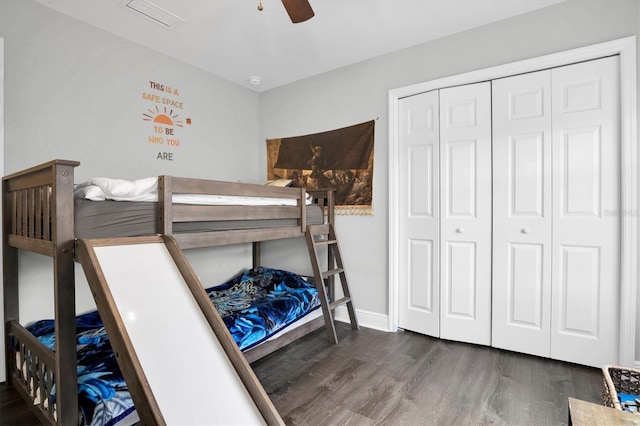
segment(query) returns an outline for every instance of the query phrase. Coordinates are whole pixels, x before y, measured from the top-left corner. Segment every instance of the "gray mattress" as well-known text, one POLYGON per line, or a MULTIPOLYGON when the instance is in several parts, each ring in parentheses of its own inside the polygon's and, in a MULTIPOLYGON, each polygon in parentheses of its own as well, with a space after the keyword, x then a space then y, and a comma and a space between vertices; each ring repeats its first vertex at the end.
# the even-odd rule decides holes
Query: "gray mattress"
MULTIPOLYGON (((77 238, 101 238, 148 235, 157 233, 157 218, 158 212, 157 203, 145 202, 93 201, 79 198, 75 198, 75 234, 77 238)), ((250 221, 198 222, 178 223, 174 224, 174 233, 212 231, 289 226, 294 226, 298 223, 293 219, 250 221)), ((307 205, 307 223, 311 225, 323 223, 323 214, 321 208, 316 205, 307 205)))

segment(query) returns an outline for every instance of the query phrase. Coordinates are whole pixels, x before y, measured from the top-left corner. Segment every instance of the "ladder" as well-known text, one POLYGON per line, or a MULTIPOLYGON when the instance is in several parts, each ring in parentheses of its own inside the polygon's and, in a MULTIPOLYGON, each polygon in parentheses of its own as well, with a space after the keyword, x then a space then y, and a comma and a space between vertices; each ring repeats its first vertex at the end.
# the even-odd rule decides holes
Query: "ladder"
POLYGON ((315 283, 319 293, 322 308, 329 341, 337 345, 338 341, 334 321, 334 311, 337 306, 346 305, 353 331, 359 328, 347 281, 339 248, 338 242, 333 224, 311 225, 307 226, 306 239, 315 278, 315 283), (318 249, 327 246, 328 255, 327 271, 321 271, 318 249), (334 277, 339 274, 343 297, 335 300, 334 277), (327 296, 327 287, 330 291, 327 296))

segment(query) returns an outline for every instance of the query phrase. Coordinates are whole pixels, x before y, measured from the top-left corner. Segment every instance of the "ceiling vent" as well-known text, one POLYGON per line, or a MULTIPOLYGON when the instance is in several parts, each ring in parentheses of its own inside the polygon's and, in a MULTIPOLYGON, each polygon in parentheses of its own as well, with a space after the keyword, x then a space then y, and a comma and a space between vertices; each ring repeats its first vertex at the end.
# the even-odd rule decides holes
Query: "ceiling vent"
POLYGON ((125 5, 127 8, 141 15, 145 18, 162 26, 168 29, 171 29, 184 20, 170 12, 146 0, 129 0, 125 5))

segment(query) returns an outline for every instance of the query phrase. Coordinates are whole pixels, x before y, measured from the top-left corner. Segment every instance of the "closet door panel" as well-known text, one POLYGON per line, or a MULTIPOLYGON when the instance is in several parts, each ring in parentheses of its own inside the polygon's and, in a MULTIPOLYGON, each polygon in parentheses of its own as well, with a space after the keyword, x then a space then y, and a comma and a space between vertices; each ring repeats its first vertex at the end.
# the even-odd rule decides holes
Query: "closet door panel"
POLYGON ((551 273, 551 238, 552 226, 551 197, 551 126, 550 71, 543 71, 493 81, 493 291, 492 346, 542 356, 549 356, 550 345, 551 273))
POLYGON ((439 251, 439 135, 438 92, 434 91, 402 99, 399 103, 400 112, 399 159, 400 180, 399 185, 399 258, 401 263, 399 266, 398 327, 437 337, 439 333, 440 306, 439 269, 440 258, 439 251))
POLYGON ((551 357, 594 366, 616 363, 618 358, 620 235, 620 191, 620 173, 618 57, 611 57, 552 70, 553 103, 554 215, 553 253, 554 307, 552 314, 551 357))
POLYGON ((443 189, 446 191, 445 198, 447 200, 446 211, 446 217, 451 218, 474 218, 476 215, 477 194, 476 187, 476 177, 477 173, 476 168, 477 157, 476 140, 461 141, 457 141, 446 144, 447 151, 445 157, 448 163, 443 167, 447 172, 446 181, 449 184, 443 189))
POLYGON ((534 330, 543 330, 545 325, 543 320, 544 290, 544 278, 543 259, 544 247, 540 244, 509 244, 509 260, 510 268, 509 273, 508 290, 509 298, 508 302, 509 320, 510 324, 534 330))
POLYGON ((507 161, 510 197, 508 214, 513 218, 517 217, 526 218, 543 218, 545 191, 545 156, 545 131, 540 131, 524 134, 511 134, 508 140, 508 157, 507 161))
POLYGON ((561 254, 561 264, 559 268, 563 273, 562 281, 559 282, 559 297, 557 301, 560 318, 559 328, 561 333, 569 335, 575 335, 590 338, 597 338, 599 322, 598 320, 599 314, 600 289, 601 285, 599 273, 600 258, 601 254, 597 247, 581 247, 563 246, 561 254))
POLYGON ((562 194, 560 207, 562 211, 561 215, 565 218, 598 217, 601 210, 601 195, 602 189, 600 157, 602 148, 601 143, 600 127, 587 127, 589 128, 568 129, 560 133, 560 142, 564 145, 560 148, 564 164, 560 165, 563 173, 561 181, 565 184, 560 190, 562 194))
POLYGON ((447 252, 446 259, 450 262, 446 269, 449 271, 448 280, 445 284, 446 293, 445 297, 448 302, 445 312, 447 317, 473 321, 476 317, 476 302, 475 298, 476 290, 475 266, 476 256, 476 245, 472 242, 449 242, 447 245, 447 252))
POLYGON ((440 128, 441 204, 441 238, 440 251, 443 258, 441 262, 441 313, 440 336, 443 338, 480 344, 489 345, 491 340, 491 124, 490 83, 487 82, 440 90, 440 128))

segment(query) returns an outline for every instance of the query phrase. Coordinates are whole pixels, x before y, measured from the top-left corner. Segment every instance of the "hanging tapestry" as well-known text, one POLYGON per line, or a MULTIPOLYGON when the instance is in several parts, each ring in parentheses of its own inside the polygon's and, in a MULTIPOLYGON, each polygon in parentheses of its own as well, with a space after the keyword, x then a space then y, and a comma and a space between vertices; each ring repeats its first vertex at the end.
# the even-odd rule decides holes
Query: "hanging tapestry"
POLYGON ((267 179, 272 180, 281 179, 290 180, 292 186, 314 189, 335 189, 335 214, 372 214, 372 191, 374 140, 374 120, 367 122, 335 130, 315 134, 277 139, 267 139, 267 179))

